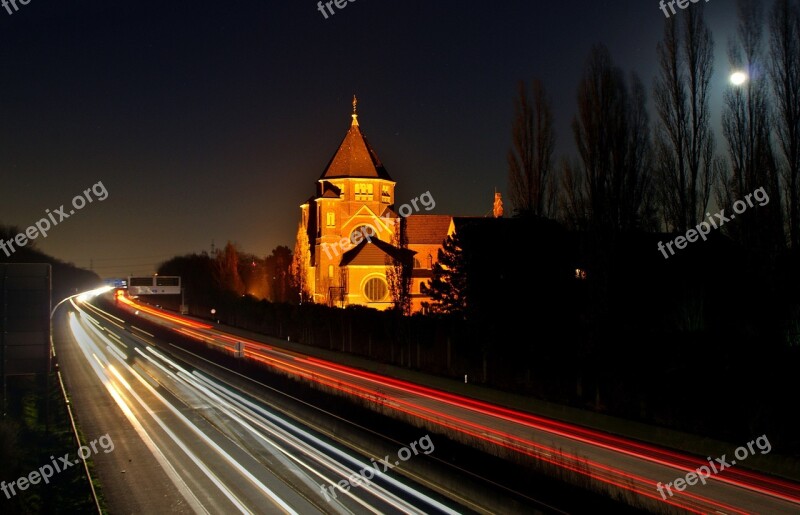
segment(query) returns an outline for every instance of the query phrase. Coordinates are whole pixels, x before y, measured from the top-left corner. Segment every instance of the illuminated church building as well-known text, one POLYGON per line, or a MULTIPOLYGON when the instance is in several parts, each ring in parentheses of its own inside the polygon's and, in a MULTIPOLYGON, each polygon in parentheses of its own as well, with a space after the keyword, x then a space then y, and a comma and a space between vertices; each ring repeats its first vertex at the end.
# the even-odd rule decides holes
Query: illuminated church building
MULTIPOLYGON (((417 202, 418 208, 411 213, 400 211, 405 217, 404 246, 399 237, 400 218, 395 209, 395 183, 361 131, 354 98, 351 124, 342 142, 317 182, 316 194, 301 205, 302 224, 308 236, 310 265, 306 278, 314 302, 336 306, 361 305, 378 309, 388 309, 394 305, 387 277, 395 260, 402 260, 413 265, 410 295, 412 313, 421 310, 422 302, 431 300, 420 292, 420 285, 431 278, 433 265, 444 240, 453 230, 453 216, 418 214, 424 207, 417 202)), ((408 204, 401 200, 398 205, 408 204)))

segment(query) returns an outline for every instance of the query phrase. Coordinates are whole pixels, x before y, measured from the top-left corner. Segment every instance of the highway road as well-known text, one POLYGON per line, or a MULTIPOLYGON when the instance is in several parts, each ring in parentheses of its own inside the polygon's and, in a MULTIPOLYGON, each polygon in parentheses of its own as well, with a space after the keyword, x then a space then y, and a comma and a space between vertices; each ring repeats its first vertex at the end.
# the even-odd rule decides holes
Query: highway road
MULTIPOLYGON (((659 493, 656 485, 673 482, 700 467, 709 465, 708 460, 520 412, 355 369, 224 332, 210 325, 123 299, 120 303, 129 313, 228 354, 241 350, 247 360, 256 361, 269 368, 369 402, 407 418, 423 421, 427 428, 455 431, 480 444, 502 447, 509 452, 544 462, 584 477, 591 482, 635 498, 644 506, 669 506, 679 512, 733 514, 759 513, 794 514, 800 512, 800 485, 750 471, 734 464, 699 483, 668 495, 659 493)), ((269 419, 216 386, 182 371, 159 353, 145 346, 123 352, 112 344, 101 349, 86 342, 86 352, 103 352, 105 358, 96 359, 99 374, 103 371, 110 384, 135 384, 147 403, 170 401, 154 397, 158 392, 141 374, 133 375, 146 361, 148 374, 156 374, 177 391, 199 391, 195 406, 220 403, 219 418, 236 421, 239 428, 231 437, 245 438, 254 426, 253 416, 266 425, 269 419), (131 350, 141 357, 133 368, 116 363, 130 355, 131 350)), ((309 502, 310 492, 285 488, 272 492, 265 487, 273 478, 259 476, 252 480, 231 463, 249 459, 229 447, 213 450, 231 455, 230 469, 224 472, 226 478, 238 478, 239 487, 230 492, 231 504, 260 496, 269 498, 276 508, 284 509, 280 500, 292 506, 305 499, 309 509, 320 509, 319 501, 309 502)), ((358 489, 344 501, 348 510, 360 502, 379 505, 381 510, 395 508, 404 511, 410 503, 424 511, 448 508, 435 505, 421 492, 395 497, 390 490, 367 499, 365 490, 358 489)), ((321 463, 310 460, 303 465, 315 482, 334 481, 321 463)), ((100 332, 76 316, 69 323, 82 328, 87 340, 100 338, 100 332)), ((199 483, 214 482, 204 473, 195 469, 191 478, 199 483)), ((119 393, 138 401, 125 385, 119 393)), ((210 430, 198 421, 197 436, 210 430)), ((164 414, 171 420, 179 416, 180 409, 164 414)), ((359 466, 345 460, 337 466, 354 468, 359 466)), ((296 451, 286 450, 285 457, 296 451)))
MULTIPOLYGON (((82 430, 87 437, 106 434, 115 442, 114 452, 95 456, 97 473, 107 498, 114 500, 113 512, 232 513, 467 513, 471 510, 389 469, 382 462, 384 456, 359 453, 272 408, 269 404, 218 377, 198 369, 155 343, 145 331, 132 329, 123 320, 90 305, 75 300, 57 316, 57 357, 82 430)), ((385 455, 392 468, 403 466, 402 459, 418 462, 427 459, 425 433, 420 431, 418 439, 385 455)))

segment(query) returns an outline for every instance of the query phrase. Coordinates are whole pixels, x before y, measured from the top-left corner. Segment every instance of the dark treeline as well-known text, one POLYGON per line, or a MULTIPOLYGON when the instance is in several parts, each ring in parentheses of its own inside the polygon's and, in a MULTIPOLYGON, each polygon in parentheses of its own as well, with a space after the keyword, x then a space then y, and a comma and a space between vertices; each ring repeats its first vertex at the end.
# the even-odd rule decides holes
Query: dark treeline
POLYGON ((590 231, 605 239, 609 233, 632 231, 684 233, 708 217, 708 212, 726 209, 730 214, 735 202, 762 188, 771 201, 726 225, 723 233, 747 246, 775 250, 800 246, 800 6, 796 0, 775 0, 771 5, 755 0, 738 0, 739 29, 728 43, 728 68, 744 72, 742 84, 726 84, 721 119, 712 119, 709 107, 714 67, 714 39, 704 19, 704 6, 699 5, 665 21, 664 33, 653 54, 660 67, 649 88, 634 72, 627 76, 602 43, 590 50, 578 88, 571 135, 578 153, 555 160, 556 135, 553 126, 554 114, 542 79, 519 84, 512 127, 512 145, 508 155, 510 196, 515 214, 539 216, 559 220, 571 229, 590 231), (713 128, 722 127, 719 139, 713 128))
POLYGON ((212 307, 224 300, 246 297, 280 303, 295 302, 299 297, 299 290, 292 285, 290 271, 292 259, 292 252, 288 247, 282 246, 276 247, 269 256, 262 258, 242 251, 229 241, 223 249, 219 249, 211 255, 207 253, 185 255, 173 258, 161 264, 157 270, 160 275, 182 275, 182 283, 187 297, 192 304, 212 307))
MULTIPOLYGON (((98 287, 102 282, 97 274, 91 271, 79 268, 70 263, 65 263, 38 250, 34 242, 30 242, 25 246, 15 248, 15 252, 8 257, 4 252, 0 252, 0 263, 51 263, 52 305, 70 295, 98 287)), ((21 232, 17 227, 0 225, 0 239, 10 241, 21 232)))

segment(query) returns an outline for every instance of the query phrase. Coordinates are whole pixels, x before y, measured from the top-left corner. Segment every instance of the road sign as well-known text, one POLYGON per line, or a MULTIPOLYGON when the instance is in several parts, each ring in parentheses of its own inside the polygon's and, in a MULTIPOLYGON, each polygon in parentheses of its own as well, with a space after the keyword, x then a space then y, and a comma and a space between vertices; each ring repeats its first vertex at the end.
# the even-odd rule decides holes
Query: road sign
POLYGON ((160 276, 156 275, 151 276, 136 277, 134 276, 129 277, 127 282, 129 295, 133 296, 148 295, 181 295, 181 276, 160 276))

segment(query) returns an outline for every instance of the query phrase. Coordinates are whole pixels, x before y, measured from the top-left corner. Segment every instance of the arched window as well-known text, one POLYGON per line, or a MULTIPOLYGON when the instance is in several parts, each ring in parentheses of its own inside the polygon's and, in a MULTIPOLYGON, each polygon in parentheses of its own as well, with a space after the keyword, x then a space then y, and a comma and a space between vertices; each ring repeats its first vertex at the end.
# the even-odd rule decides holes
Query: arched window
POLYGON ((422 268, 422 266, 419 260, 415 257, 414 258, 414 269, 418 269, 422 268))
POLYGON ((362 224, 353 229, 350 234, 350 240, 351 244, 355 245, 368 237, 372 239, 376 236, 376 232, 373 226, 368 224, 362 224), (360 237, 355 235, 360 234, 360 237))
POLYGON ((388 289, 386 282, 382 278, 374 277, 367 281, 364 286, 364 294, 367 299, 372 302, 377 302, 382 301, 387 297, 388 289))

